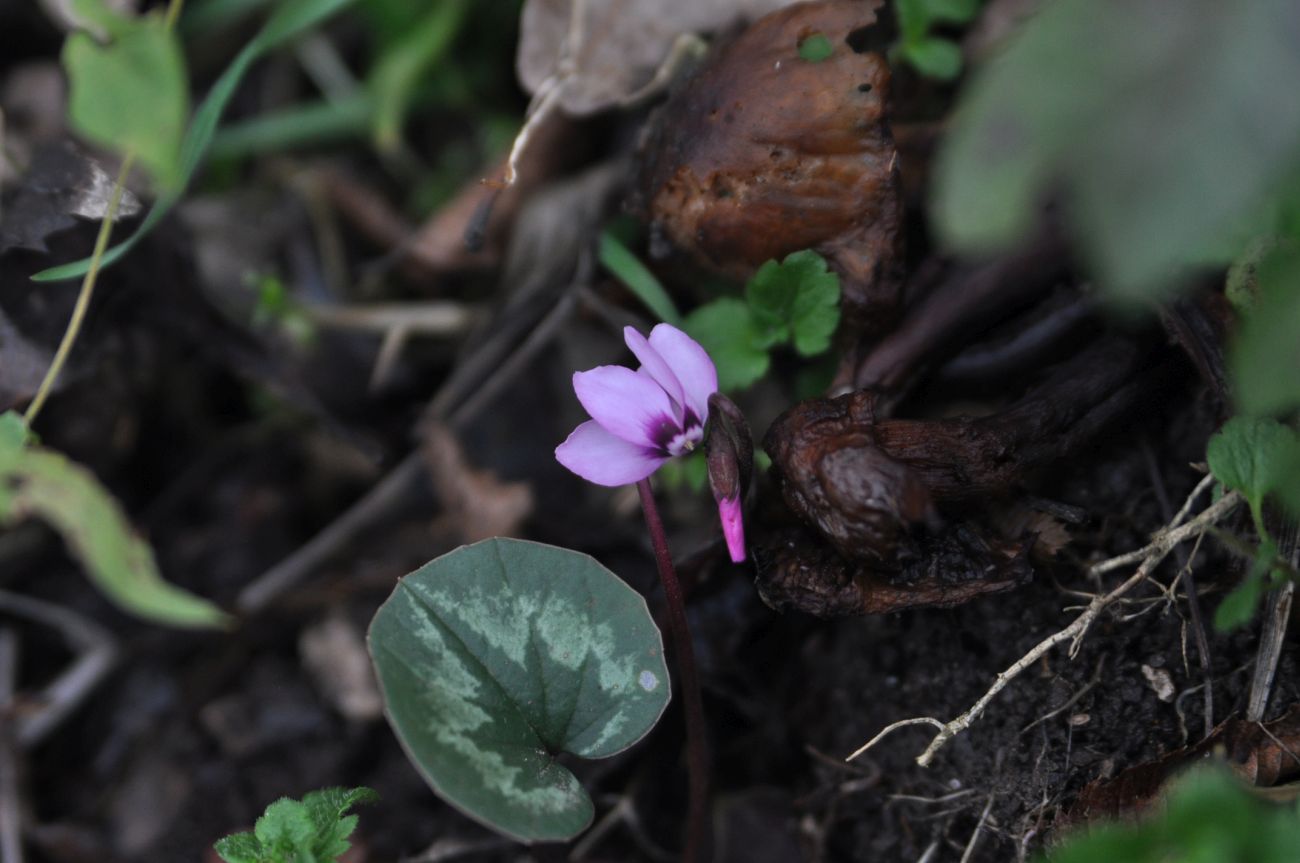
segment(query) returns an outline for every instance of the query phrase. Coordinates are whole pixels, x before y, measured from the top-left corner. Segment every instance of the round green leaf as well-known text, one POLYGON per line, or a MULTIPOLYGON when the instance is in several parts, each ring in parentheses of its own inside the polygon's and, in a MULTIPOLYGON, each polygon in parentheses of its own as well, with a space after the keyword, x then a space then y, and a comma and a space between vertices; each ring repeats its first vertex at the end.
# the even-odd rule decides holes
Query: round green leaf
POLYGON ((565 840, 584 830, 593 816, 593 803, 572 773, 555 760, 562 751, 588 758, 610 757, 634 744, 652 728, 668 704, 670 688, 660 635, 641 596, 589 556, 556 547, 510 539, 491 539, 450 552, 402 579, 370 625, 369 644, 391 724, 413 763, 440 797, 475 819, 520 841, 565 840))

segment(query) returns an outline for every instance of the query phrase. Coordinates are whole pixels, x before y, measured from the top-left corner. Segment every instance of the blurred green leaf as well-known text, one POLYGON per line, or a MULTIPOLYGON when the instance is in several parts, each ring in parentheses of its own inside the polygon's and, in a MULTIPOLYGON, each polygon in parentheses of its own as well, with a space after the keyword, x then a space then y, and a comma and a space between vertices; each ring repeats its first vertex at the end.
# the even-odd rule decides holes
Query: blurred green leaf
POLYGON ((905 42, 901 47, 901 52, 904 59, 925 76, 944 81, 955 79, 962 69, 962 54, 959 46, 950 40, 939 37, 927 37, 913 42, 905 42))
POLYGON ((370 626, 369 645, 391 723, 412 762, 442 799, 479 821, 520 841, 565 840, 589 825, 595 808, 576 777, 556 759, 564 752, 591 759, 609 757, 633 745, 655 725, 669 701, 670 689, 661 638, 643 598, 591 557, 565 549, 511 539, 491 539, 450 552, 400 580, 370 626))
POLYGON ((896 0, 894 6, 902 42, 916 41, 925 37, 931 25, 931 17, 928 11, 926 0, 896 0))
POLYGON ((1047 863, 1294 863, 1300 843, 1300 815, 1294 806, 1278 806, 1255 797, 1225 767, 1197 767, 1173 781, 1165 806, 1136 824, 1091 825, 1069 837, 1046 856, 1047 863))
POLYGON ((708 468, 704 451, 700 449, 685 456, 671 459, 664 463, 655 474, 658 484, 665 490, 672 491, 683 489, 696 493, 703 491, 708 484, 708 468))
POLYGON ((746 285, 746 296, 762 336, 761 346, 766 347, 792 341, 797 352, 804 356, 813 356, 826 350, 839 321, 839 306, 840 288, 838 275, 829 270, 824 259, 815 252, 805 250, 788 255, 782 262, 769 261, 762 265, 746 285))
POLYGON ((263 7, 267 6, 276 0, 196 0, 191 0, 185 7, 179 23, 180 29, 187 37, 191 36, 196 38, 209 37, 216 31, 223 30, 263 7))
POLYGON ((900 31, 900 41, 891 52, 891 56, 906 61, 925 76, 941 80, 951 80, 961 72, 962 56, 959 46, 951 40, 932 35, 930 31, 935 25, 968 23, 979 10, 981 0, 898 0, 895 7, 900 31))
POLYGON ((950 245, 967 252, 986 252, 1013 244, 1035 223, 1045 194, 1058 188, 1065 199, 1067 216, 1101 282, 1118 297, 1150 297, 1168 285, 1182 267, 1227 253, 1223 237, 1234 235, 1293 163, 1300 144, 1300 99, 1295 99, 1294 82, 1300 79, 1300 4, 1284 0, 1244 3, 1186 0, 1174 15, 1164 0, 1058 0, 1043 5, 1006 49, 987 64, 962 101, 937 166, 934 211, 938 229, 950 245))
POLYGON ((208 155, 215 160, 234 159, 260 153, 287 151, 299 147, 328 145, 343 140, 359 138, 371 129, 375 108, 374 93, 360 88, 355 93, 334 101, 321 100, 295 104, 221 127, 214 133, 208 155))
POLYGON ((652 312, 662 321, 678 327, 682 327, 681 316, 671 298, 657 278, 609 229, 601 232, 599 243, 599 262, 613 274, 652 312))
POLYGON ((1247 624, 1253 619, 1260 600, 1266 588, 1266 578, 1269 567, 1276 554, 1276 546, 1270 541, 1265 540, 1258 551, 1250 569, 1243 581, 1229 592, 1216 608, 1214 622, 1215 629, 1221 632, 1231 631, 1247 624))
POLYGON ((1300 407, 1300 254, 1293 245, 1276 246, 1255 270, 1257 288, 1253 308, 1244 310, 1244 323, 1233 343, 1229 358, 1240 408, 1248 414, 1279 414, 1300 407))
POLYGON ((251 50, 258 56, 276 48, 322 22, 353 3, 355 0, 279 0, 274 10, 261 29, 245 50, 251 50))
POLYGON ((750 385, 766 373, 770 363, 762 333, 749 304, 737 298, 720 298, 697 308, 686 317, 683 328, 688 334, 703 346, 713 360, 718 372, 719 388, 724 391, 741 389, 750 385))
POLYGON ((800 40, 798 47, 799 58, 809 62, 821 62, 831 57, 834 52, 834 48, 829 39, 823 33, 814 33, 800 40))
MULTIPOLYGON (((244 47, 218 79, 195 112, 181 144, 178 187, 159 198, 135 232, 125 240, 109 249, 102 257, 100 267, 106 267, 117 261, 156 226, 177 202, 204 158, 221 116, 242 79, 254 62, 289 39, 314 26, 353 2, 355 0, 284 0, 275 9, 256 36, 244 47)), ((33 281, 59 281, 81 277, 88 271, 90 259, 86 259, 47 269, 32 276, 33 281)))
POLYGON ((228 622, 227 616, 209 602, 162 580, 149 545, 135 533, 117 503, 89 472, 58 453, 30 445, 17 451, 0 449, 0 522, 13 523, 27 517, 40 517, 58 531, 99 589, 113 602, 130 613, 158 623, 183 627, 220 627, 228 622))
MULTIPOLYGON (((75 26, 88 32, 98 40, 108 40, 129 31, 139 23, 137 19, 110 6, 103 0, 71 0, 70 9, 75 26)), ((65 12, 68 7, 62 7, 65 12)))
POLYGON ((368 86, 374 95, 375 101, 372 130, 376 145, 381 150, 390 150, 398 143, 405 118, 421 80, 447 52, 459 30, 469 5, 467 0, 441 0, 429 7, 421 19, 379 58, 368 79, 368 86))
POLYGON ((978 12, 981 4, 981 0, 920 0, 920 5, 924 7, 930 20, 934 22, 962 24, 966 23, 973 19, 978 12))
POLYGON ((184 60, 177 37, 167 28, 162 14, 153 14, 118 26, 108 44, 99 44, 92 36, 81 32, 70 34, 64 44, 62 62, 69 79, 69 112, 72 128, 88 139, 124 155, 132 152, 164 191, 174 191, 181 184, 180 147, 188 110, 188 85, 184 60))
POLYGON ((252 832, 234 834, 217 841, 213 848, 226 863, 325 863, 336 860, 351 849, 348 840, 358 824, 358 816, 346 814, 353 806, 378 800, 378 795, 369 788, 359 787, 354 789, 330 788, 308 793, 301 802, 286 798, 273 802, 258 819, 252 832))
POLYGON ((27 427, 21 415, 11 410, 0 414, 0 453, 11 453, 20 450, 26 441, 28 433, 27 427))

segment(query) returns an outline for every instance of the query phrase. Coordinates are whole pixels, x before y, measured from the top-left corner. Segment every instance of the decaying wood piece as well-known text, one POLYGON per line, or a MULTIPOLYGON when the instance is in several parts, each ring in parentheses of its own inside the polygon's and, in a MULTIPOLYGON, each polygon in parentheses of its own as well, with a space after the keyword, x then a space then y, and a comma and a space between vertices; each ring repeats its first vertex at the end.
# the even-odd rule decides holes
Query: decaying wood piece
POLYGON ((901 282, 897 272, 900 202, 896 152, 885 116, 891 74, 883 55, 861 50, 863 33, 875 22, 876 3, 830 0, 791 6, 768 15, 715 52, 694 78, 668 102, 645 150, 642 183, 650 217, 660 232, 707 267, 743 280, 765 261, 811 247, 825 256, 842 277, 844 311, 857 328, 880 333, 896 318, 901 282), (800 58, 799 43, 818 33, 832 45, 832 55, 818 62, 800 58))

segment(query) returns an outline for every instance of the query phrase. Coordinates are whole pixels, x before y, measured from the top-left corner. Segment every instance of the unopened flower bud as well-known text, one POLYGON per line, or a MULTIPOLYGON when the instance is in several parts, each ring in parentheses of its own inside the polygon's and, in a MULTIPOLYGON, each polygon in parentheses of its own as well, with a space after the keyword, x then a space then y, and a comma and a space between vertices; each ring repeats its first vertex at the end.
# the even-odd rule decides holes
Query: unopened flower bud
POLYGON ((709 483, 718 506, 724 534, 732 561, 739 563, 745 559, 742 511, 744 495, 752 473, 753 461, 753 444, 748 425, 741 411, 731 400, 719 393, 709 396, 709 417, 705 431, 705 449, 709 483))

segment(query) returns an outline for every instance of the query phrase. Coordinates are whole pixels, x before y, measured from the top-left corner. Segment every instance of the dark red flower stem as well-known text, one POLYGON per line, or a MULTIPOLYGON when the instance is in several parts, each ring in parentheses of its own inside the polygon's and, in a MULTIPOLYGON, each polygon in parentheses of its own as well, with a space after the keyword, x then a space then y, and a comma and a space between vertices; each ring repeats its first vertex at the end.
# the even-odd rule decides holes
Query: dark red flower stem
POLYGON ((709 805, 710 765, 701 692, 683 594, 673 564, 662 522, 654 498, 649 478, 639 481, 637 485, 665 596, 669 623, 685 716, 689 786, 688 817, 683 862, 692 863, 705 859, 709 805))

